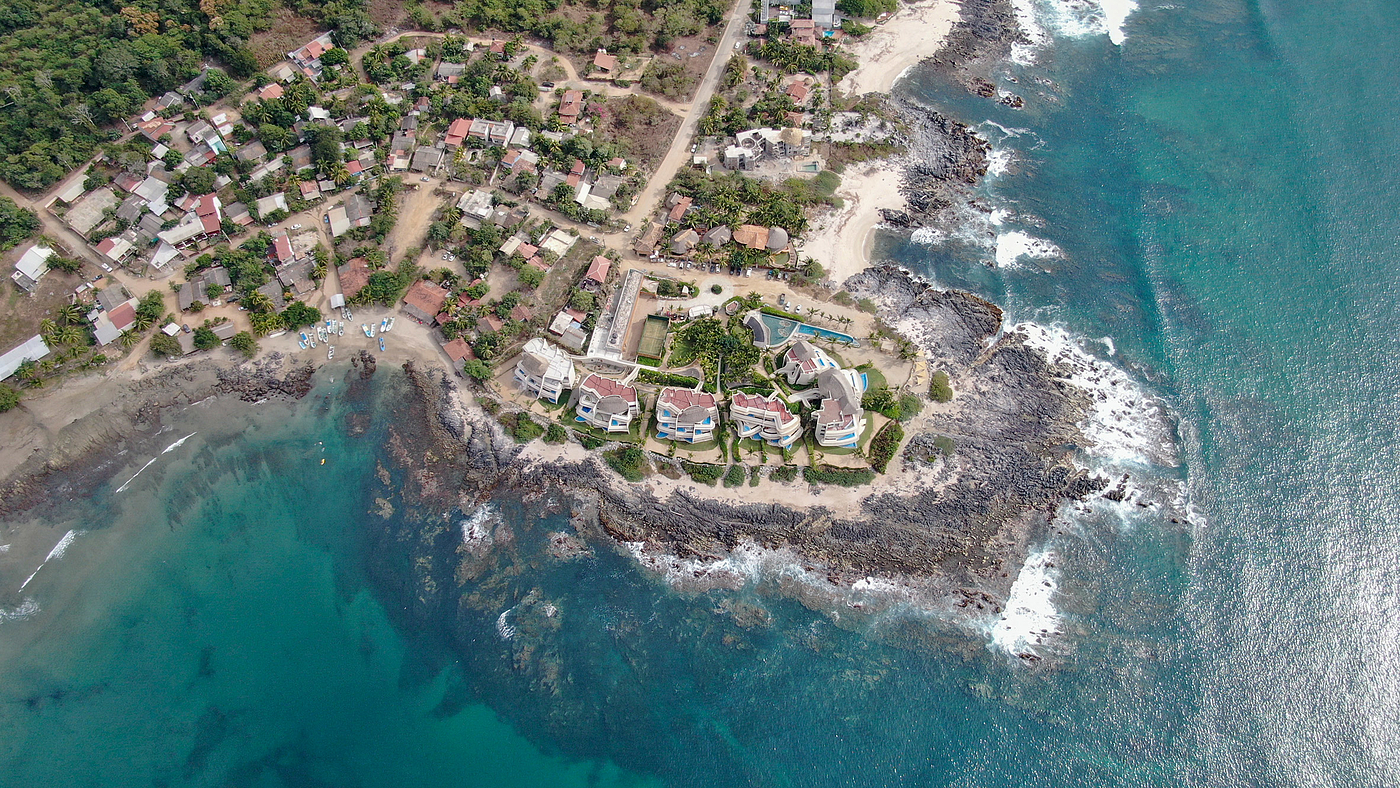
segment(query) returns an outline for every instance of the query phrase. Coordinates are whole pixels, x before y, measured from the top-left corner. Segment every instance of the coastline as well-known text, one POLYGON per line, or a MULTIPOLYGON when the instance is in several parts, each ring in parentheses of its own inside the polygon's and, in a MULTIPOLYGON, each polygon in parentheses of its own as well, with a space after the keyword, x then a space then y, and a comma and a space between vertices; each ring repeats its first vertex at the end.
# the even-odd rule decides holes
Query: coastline
POLYGON ((933 57, 942 46, 960 15, 961 4, 952 0, 927 0, 927 2, 902 5, 883 23, 874 25, 871 33, 850 47, 852 56, 860 65, 841 80, 835 87, 850 94, 887 93, 905 72, 924 60, 933 57))
POLYGON ((817 217, 802 249, 803 255, 810 257, 822 265, 831 281, 840 283, 864 271, 870 265, 875 230, 883 220, 882 209, 904 205, 901 189, 902 174, 898 170, 901 161, 896 157, 862 162, 847 168, 837 194, 845 203, 842 208, 828 211, 817 217))

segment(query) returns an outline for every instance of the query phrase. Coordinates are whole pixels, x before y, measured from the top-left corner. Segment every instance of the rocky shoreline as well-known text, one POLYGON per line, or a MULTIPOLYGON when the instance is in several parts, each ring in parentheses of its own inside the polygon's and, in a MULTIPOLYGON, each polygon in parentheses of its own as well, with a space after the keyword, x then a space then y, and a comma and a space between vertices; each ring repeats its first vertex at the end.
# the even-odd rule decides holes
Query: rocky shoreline
MULTIPOLYGON (((937 406, 922 430, 910 438, 902 454, 922 481, 910 493, 864 492, 856 515, 820 505, 744 504, 725 498, 722 491, 676 489, 661 495, 649 483, 626 483, 593 453, 578 459, 528 457, 487 412, 464 402, 455 380, 441 371, 404 367, 422 403, 426 451, 404 452, 400 458, 414 488, 404 500, 423 500, 425 512, 453 505, 466 512, 504 492, 521 498, 555 491, 572 502, 577 528, 638 548, 652 568, 682 566, 696 586, 723 585, 733 578, 709 577, 709 569, 744 549, 786 554, 811 581, 837 596, 875 577, 932 607, 1000 612, 1031 544, 1044 535, 1062 504, 1100 494, 1108 482, 1074 467, 1072 450, 1086 441, 1077 426, 1089 408, 1085 394, 1060 380, 1046 359, 1015 334, 1001 334, 1001 310, 994 305, 968 293, 939 290, 896 267, 876 267, 847 283, 854 295, 875 299, 888 321, 925 327, 908 335, 919 344, 934 367, 948 371, 955 398, 937 406), (938 437, 953 440, 957 449, 950 457, 933 448, 938 437)), ((458 568, 424 569, 435 588, 451 580, 458 568)), ((651 463, 662 472, 672 460, 652 454, 651 463)), ((442 525, 433 517, 423 524, 436 532, 442 525)))

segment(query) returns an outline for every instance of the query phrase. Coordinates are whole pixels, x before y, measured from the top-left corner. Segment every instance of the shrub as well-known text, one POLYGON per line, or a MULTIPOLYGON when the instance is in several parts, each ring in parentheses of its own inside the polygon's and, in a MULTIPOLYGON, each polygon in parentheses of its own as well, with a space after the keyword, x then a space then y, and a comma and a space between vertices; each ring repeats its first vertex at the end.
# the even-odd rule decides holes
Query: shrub
POLYGON ((781 482, 788 482, 793 481, 798 476, 799 468, 794 465, 784 465, 774 469, 769 475, 769 478, 774 481, 781 482))
POLYGON ((464 365, 463 372, 469 377, 480 382, 490 377, 491 373, 491 368, 485 363, 477 359, 470 359, 464 365))
POLYGON ((880 473, 884 473, 890 460, 894 457, 904 437, 904 431, 900 423, 891 421, 872 438, 867 457, 871 466, 880 473))
POLYGON ((194 346, 200 350, 208 350, 220 345, 221 341, 211 328, 203 326, 199 328, 195 329, 193 336, 194 346))
POLYGON ((723 289, 722 285, 717 283, 712 285, 710 289, 713 294, 718 295, 722 293, 723 289))
POLYGON ((803 479, 811 484, 824 484, 847 487, 855 487, 869 484, 875 477, 874 472, 868 469, 850 469, 840 468, 828 465, 822 465, 818 467, 807 467, 803 469, 803 479))
POLYGON ((886 387, 876 387, 866 392, 862 397, 861 406, 866 410, 875 411, 893 418, 898 416, 898 408, 899 404, 893 392, 886 387))
POLYGON ((637 378, 638 382, 661 386, 668 386, 692 389, 699 385, 700 381, 692 377, 666 372, 643 369, 638 372, 637 378))
POLYGON ((250 332, 244 331, 236 334, 231 338, 229 344, 234 348, 242 352, 246 357, 251 358, 258 352, 258 344, 250 332))
POLYGON ((953 392, 949 383, 949 377, 947 373, 943 371, 934 372, 930 382, 929 391, 929 395, 935 402, 944 403, 951 401, 953 397, 953 392))
POLYGON ((923 407, 923 403, 921 398, 915 394, 909 393, 900 397, 898 404, 899 411, 898 420, 902 422, 907 422, 919 415, 923 407))
POLYGON ((13 409, 19 405, 21 398, 20 393, 15 389, 7 385, 0 384, 0 412, 5 412, 13 409))
POLYGON ((625 447, 604 453, 604 460, 610 467, 631 482, 641 482, 649 465, 646 453, 635 447, 625 447))
POLYGON ((861 311, 874 314, 878 311, 878 307, 873 300, 866 298, 861 298, 857 303, 857 308, 861 311))
POLYGON ((499 417, 501 422, 513 439, 518 443, 527 443, 545 434, 545 427, 532 419, 526 412, 506 414, 499 417))
POLYGON ((182 350, 179 342, 175 337, 169 336, 163 333, 157 332, 153 337, 150 344, 150 349, 155 355, 162 356, 169 358, 174 358, 182 355, 182 350))
POLYGON ((939 435, 934 438, 933 442, 945 456, 952 456, 956 449, 956 444, 951 437, 939 435))
POLYGON ((583 447, 588 450, 594 450, 604 445, 604 441, 591 435, 575 432, 575 436, 583 447))
POLYGON ((713 487, 725 473, 725 466, 691 462, 683 460, 681 464, 684 471, 695 481, 713 487))
POLYGON ((545 443, 554 444, 561 444, 565 442, 567 438, 567 431, 560 425, 556 423, 551 423, 545 431, 543 439, 545 443))
POLYGON ((723 486, 727 488, 733 488, 741 486, 744 482, 746 477, 746 473, 743 465, 735 464, 730 466, 723 478, 723 486))

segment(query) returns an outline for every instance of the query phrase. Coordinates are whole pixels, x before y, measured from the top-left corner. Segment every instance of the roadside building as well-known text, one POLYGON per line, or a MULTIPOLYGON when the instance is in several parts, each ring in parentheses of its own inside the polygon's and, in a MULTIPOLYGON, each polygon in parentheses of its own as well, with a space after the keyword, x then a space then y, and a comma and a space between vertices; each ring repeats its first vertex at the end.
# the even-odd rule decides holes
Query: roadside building
POLYGON ((435 316, 441 312, 446 301, 450 294, 447 290, 432 282, 425 280, 419 280, 412 285, 406 294, 401 308, 404 313, 426 325, 432 325, 435 320, 435 316))
POLYGON ((35 244, 25 251, 16 263, 12 279, 19 287, 27 292, 33 292, 39 281, 47 271, 47 260, 54 255, 54 250, 45 246, 35 244))

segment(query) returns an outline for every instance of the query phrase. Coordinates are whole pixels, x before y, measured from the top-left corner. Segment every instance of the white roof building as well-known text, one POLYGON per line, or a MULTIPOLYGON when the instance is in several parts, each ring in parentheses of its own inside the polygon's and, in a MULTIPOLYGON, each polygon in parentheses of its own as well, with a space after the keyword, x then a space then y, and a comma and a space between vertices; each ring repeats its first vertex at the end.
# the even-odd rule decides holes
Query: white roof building
POLYGON ((575 372, 572 362, 564 351, 541 338, 536 337, 528 341, 516 366, 514 377, 516 384, 528 394, 557 403, 565 390, 573 388, 575 383, 575 372))
POLYGON ((49 354, 50 349, 40 335, 35 335, 23 343, 0 356, 0 380, 10 377, 26 361, 37 361, 49 354))
POLYGON ((29 292, 34 290, 38 282, 47 271, 47 260, 55 254, 53 249, 36 244, 23 254, 15 264, 15 271, 12 275, 12 279, 23 289, 29 292))

